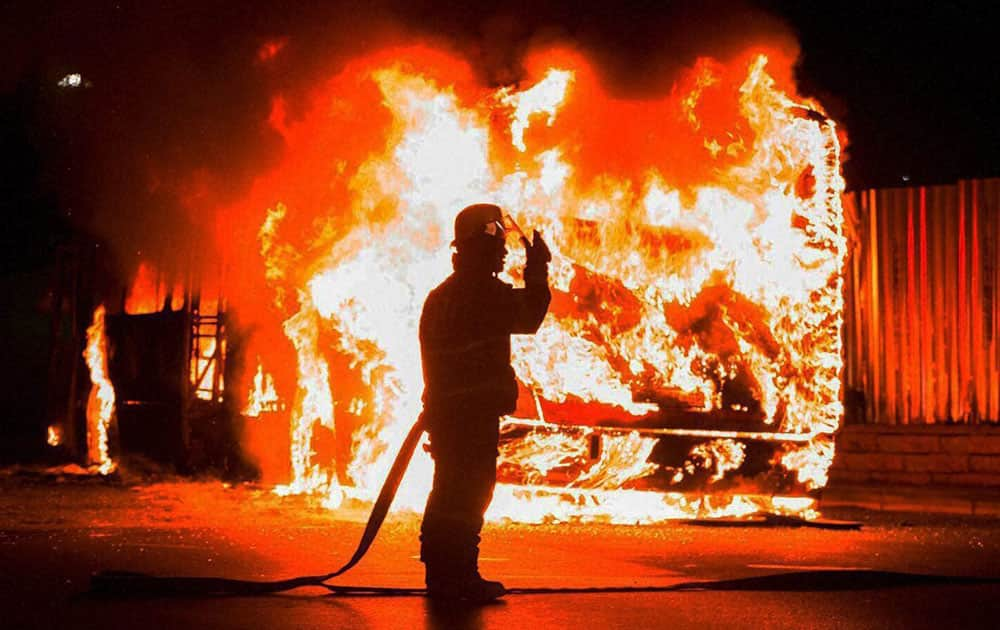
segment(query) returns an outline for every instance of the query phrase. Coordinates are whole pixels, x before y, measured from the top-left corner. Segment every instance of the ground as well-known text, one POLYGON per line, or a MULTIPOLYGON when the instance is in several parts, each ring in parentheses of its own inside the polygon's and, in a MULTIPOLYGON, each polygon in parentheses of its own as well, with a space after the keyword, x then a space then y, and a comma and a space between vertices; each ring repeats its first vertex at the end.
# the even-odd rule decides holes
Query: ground
MULTIPOLYGON (((168 575, 223 576, 248 579, 272 579, 331 571, 350 557, 367 516, 365 505, 330 513, 301 497, 282 498, 254 486, 225 487, 218 481, 127 484, 9 473, 0 476, 0 583, 5 627, 14 628, 313 628, 518 628, 763 627, 855 628, 994 627, 1000 612, 1000 582, 904 584, 899 576, 874 571, 1000 578, 1000 519, 839 510, 823 516, 861 520, 861 530, 841 531, 788 527, 711 527, 677 522, 646 526, 569 523, 540 525, 490 524, 484 533, 481 567, 486 576, 504 581, 509 587, 652 586, 770 576, 775 578, 718 585, 722 590, 644 593, 513 595, 489 607, 433 606, 422 597, 335 597, 310 589, 266 597, 106 599, 87 594, 91 573, 108 568, 168 575), (830 569, 856 571, 848 574, 824 573, 830 569), (848 585, 834 578, 848 575, 848 585)), ((337 583, 419 587, 423 568, 416 558, 418 515, 392 513, 367 558, 337 583)))

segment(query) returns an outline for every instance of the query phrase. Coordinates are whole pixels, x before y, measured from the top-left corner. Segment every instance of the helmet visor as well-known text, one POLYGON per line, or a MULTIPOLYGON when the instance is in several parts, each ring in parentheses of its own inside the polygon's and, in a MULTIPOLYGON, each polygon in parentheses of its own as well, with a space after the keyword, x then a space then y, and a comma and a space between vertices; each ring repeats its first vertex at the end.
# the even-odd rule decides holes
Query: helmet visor
POLYGON ((483 231, 487 234, 499 238, 505 238, 507 233, 507 229, 502 221, 490 221, 484 225, 483 231))

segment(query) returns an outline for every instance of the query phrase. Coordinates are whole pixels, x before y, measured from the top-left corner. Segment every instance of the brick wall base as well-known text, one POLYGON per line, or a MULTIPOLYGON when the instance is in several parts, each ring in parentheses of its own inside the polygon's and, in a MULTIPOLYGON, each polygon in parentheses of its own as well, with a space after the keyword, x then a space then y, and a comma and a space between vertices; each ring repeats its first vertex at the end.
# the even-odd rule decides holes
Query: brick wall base
POLYGON ((898 426, 876 425, 846 425, 838 435, 836 456, 830 472, 831 483, 867 483, 872 482, 915 485, 1000 486, 1000 425, 906 425, 898 426))

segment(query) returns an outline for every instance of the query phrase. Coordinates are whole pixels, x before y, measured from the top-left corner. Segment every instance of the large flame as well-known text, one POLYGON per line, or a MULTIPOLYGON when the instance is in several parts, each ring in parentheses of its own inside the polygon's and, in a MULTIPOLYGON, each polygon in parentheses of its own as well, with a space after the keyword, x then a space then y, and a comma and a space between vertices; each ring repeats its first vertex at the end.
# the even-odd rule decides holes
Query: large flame
POLYGON ((86 413, 87 427, 88 461, 95 466, 100 474, 107 475, 113 472, 116 466, 110 455, 109 446, 109 433, 114 414, 115 400, 115 392, 109 377, 106 352, 107 346, 105 328, 105 308, 102 304, 95 309, 92 325, 87 329, 87 345, 83 354, 89 369, 92 386, 89 396, 86 413))
MULTIPOLYGON (((745 54, 725 64, 704 58, 661 100, 631 101, 609 97, 589 65, 574 54, 555 50, 530 59, 527 87, 491 91, 478 86, 466 66, 436 51, 413 48, 360 59, 318 91, 314 106, 299 121, 275 123, 287 143, 282 165, 259 180, 239 211, 269 206, 258 235, 265 276, 295 355, 295 393, 291 393, 292 479, 280 492, 320 492, 333 507, 345 496, 373 499, 406 432, 420 411, 421 378, 417 326, 423 299, 450 271, 449 231, 456 211, 469 203, 492 200, 509 210, 520 224, 542 230, 552 250, 553 305, 538 335, 513 338, 513 368, 530 397, 537 428, 504 449, 503 462, 516 462, 532 486, 499 486, 489 517, 533 521, 577 517, 639 522, 694 515, 737 515, 765 509, 804 512, 812 504, 767 497, 693 497, 621 488, 656 470, 647 460, 656 439, 627 431, 605 439, 600 457, 591 462, 576 442, 541 420, 541 410, 599 408, 627 419, 657 413, 665 399, 699 410, 757 413, 776 430, 795 438, 775 461, 810 486, 822 485, 833 454, 831 439, 843 413, 840 398, 843 237, 839 143, 836 128, 816 103, 794 97, 770 75, 765 54, 745 54), (352 446, 341 462, 317 455, 316 430, 339 431, 345 413, 352 446), (579 465, 564 488, 547 487, 540 479, 573 461, 579 465)), ((743 464, 743 444, 719 436, 688 459, 718 479, 743 464)), ((419 451, 396 505, 420 507, 429 486, 431 461, 419 451)), ((517 284, 524 252, 514 248, 503 278, 517 284)), ((258 348, 270 366, 281 360, 258 348)))

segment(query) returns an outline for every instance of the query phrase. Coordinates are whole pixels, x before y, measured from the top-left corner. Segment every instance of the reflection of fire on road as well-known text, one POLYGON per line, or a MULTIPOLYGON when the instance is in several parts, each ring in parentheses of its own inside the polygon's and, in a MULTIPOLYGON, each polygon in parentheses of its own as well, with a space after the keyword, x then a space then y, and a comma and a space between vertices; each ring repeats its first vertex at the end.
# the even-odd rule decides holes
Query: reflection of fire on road
MULTIPOLYGON (((702 58, 661 100, 625 101, 608 95, 589 64, 575 53, 557 50, 531 56, 524 84, 495 91, 480 87, 466 65, 434 50, 413 46, 358 59, 316 90, 312 104, 296 120, 286 120, 287 103, 278 99, 270 121, 286 142, 283 157, 230 212, 243 217, 270 207, 257 234, 272 304, 241 304, 242 312, 278 319, 290 345, 257 341, 253 349, 279 387, 267 390, 262 366, 249 389, 251 413, 272 391, 290 401, 292 479, 277 491, 325 495, 328 506, 347 498, 373 499, 403 437, 420 410, 421 377, 416 329, 423 297, 450 271, 448 241, 454 212, 470 202, 493 200, 509 210, 521 225, 540 228, 553 248, 553 303, 543 327, 535 337, 514 340, 513 363, 523 388, 521 406, 507 425, 500 472, 510 484, 499 487, 490 517, 530 521, 578 517, 634 522, 679 516, 741 514, 763 509, 804 512, 812 507, 810 498, 783 501, 764 489, 724 483, 759 454, 754 441, 771 443, 769 465, 807 489, 822 486, 833 455, 831 435, 839 426, 843 258, 840 160, 837 130, 816 103, 794 96, 789 59, 755 50, 723 62, 702 58), (697 473, 717 488, 707 497, 657 492, 653 477, 678 483, 697 473), (657 460, 657 443, 672 426, 689 441, 675 466, 657 460)), ((423 455, 415 460, 396 504, 420 508, 429 484, 431 461, 423 455)), ((508 258, 511 271, 523 267, 523 252, 515 247, 508 258)))

